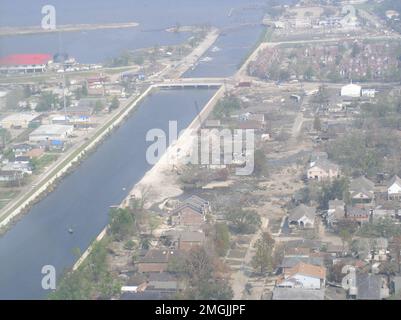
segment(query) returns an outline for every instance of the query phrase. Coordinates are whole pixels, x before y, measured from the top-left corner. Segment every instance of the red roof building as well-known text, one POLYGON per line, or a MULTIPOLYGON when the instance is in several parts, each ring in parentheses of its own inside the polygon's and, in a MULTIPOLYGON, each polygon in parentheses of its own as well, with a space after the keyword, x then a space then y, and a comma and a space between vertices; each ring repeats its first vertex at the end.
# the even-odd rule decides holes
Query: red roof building
POLYGON ((33 72, 43 72, 45 69, 49 61, 52 60, 52 56, 48 54, 13 54, 0 58, 0 71, 5 72, 22 72, 26 73, 33 72))

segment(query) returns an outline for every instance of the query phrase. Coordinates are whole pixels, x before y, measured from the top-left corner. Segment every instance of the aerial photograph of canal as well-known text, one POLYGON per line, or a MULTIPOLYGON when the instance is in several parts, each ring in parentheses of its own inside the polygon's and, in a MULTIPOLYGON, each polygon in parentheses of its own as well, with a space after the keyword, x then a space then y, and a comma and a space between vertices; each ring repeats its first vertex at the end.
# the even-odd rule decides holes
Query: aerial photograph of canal
MULTIPOLYGON (((401 3, 397 0, 71 0, 5 0, 0 2, 0 300, 143 300, 164 301, 213 300, 400 300, 401 296, 401 3)), ((242 315, 249 306, 236 304, 199 313, 183 304, 175 309, 164 304, 152 309, 152 314, 188 317, 201 314, 242 315)))

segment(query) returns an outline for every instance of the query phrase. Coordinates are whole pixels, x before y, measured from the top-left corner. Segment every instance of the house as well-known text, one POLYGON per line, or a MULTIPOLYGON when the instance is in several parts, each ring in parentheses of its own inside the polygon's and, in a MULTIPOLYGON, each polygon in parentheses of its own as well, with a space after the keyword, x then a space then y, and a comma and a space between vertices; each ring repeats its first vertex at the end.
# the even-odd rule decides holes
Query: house
POLYGON ((363 223, 368 222, 373 214, 373 210, 368 208, 364 208, 356 206, 346 206, 346 211, 345 218, 348 220, 354 221, 359 223, 359 224, 363 223))
POLYGON ((309 169, 307 171, 307 178, 310 180, 316 180, 320 181, 325 180, 338 178, 340 175, 340 171, 339 166, 335 164, 328 160, 320 159, 315 162, 311 162, 310 165, 309 169))
POLYGON ((163 233, 162 237, 169 239, 172 247, 174 247, 183 251, 188 251, 192 248, 203 245, 205 241, 205 234, 201 231, 193 231, 189 229, 183 230, 170 230, 164 233, 163 233))
POLYGON ((374 182, 373 182, 364 176, 361 176, 351 181, 349 189, 352 202, 355 204, 359 203, 360 204, 371 204, 374 199, 374 190, 375 186, 374 182))
MULTIPOLYGON (((93 113, 93 111, 97 101, 105 101, 101 99, 91 99, 87 98, 89 99, 81 99, 78 104, 78 106, 73 106, 69 107, 66 111, 68 116, 73 117, 87 117, 89 118, 93 113)), ((106 102, 101 102, 103 106, 104 104, 105 106, 106 102)))
POLYGON ((345 202, 342 200, 334 199, 336 200, 329 200, 328 205, 328 209, 326 219, 328 225, 333 227, 334 226, 341 220, 345 218, 345 202))
POLYGON ((374 98, 376 94, 376 90, 374 89, 362 89, 362 92, 361 93, 363 97, 374 98))
POLYGON ((321 266, 317 266, 301 262, 292 268, 288 269, 280 279, 276 282, 276 287, 287 288, 292 288, 315 289, 321 289, 325 287, 326 275, 326 268, 321 266))
POLYGON ((161 273, 153 273, 149 274, 146 290, 151 291, 156 291, 169 292, 173 293, 177 291, 178 289, 178 281, 172 274, 165 272, 161 273))
POLYGON ((302 228, 313 228, 314 226, 316 214, 316 209, 312 207, 309 207, 303 204, 300 204, 300 205, 291 210, 289 214, 288 220, 289 226, 294 225, 298 226, 302 228))
POLYGON ((203 214, 207 214, 211 212, 211 206, 210 202, 198 196, 194 195, 190 196, 192 197, 187 198, 184 202, 184 203, 189 205, 195 208, 199 211, 203 213, 203 214))
POLYGON ((195 227, 200 227, 206 220, 205 215, 201 212, 195 208, 188 204, 183 204, 176 209, 171 212, 172 215, 177 217, 174 220, 176 225, 177 224, 182 226, 195 227))
POLYGON ((121 292, 124 293, 128 292, 133 293, 142 292, 146 289, 147 285, 147 281, 146 277, 142 274, 136 274, 130 278, 126 285, 121 288, 121 292))
POLYGON ((343 97, 348 97, 357 98, 361 96, 361 92, 362 90, 361 86, 352 83, 342 87, 340 95, 343 97))
POLYGON ((300 257, 294 256, 285 256, 282 261, 279 267, 283 271, 281 272, 285 274, 289 272, 289 270, 293 268, 300 263, 303 263, 318 266, 324 266, 324 260, 322 257, 308 256, 298 256, 300 257))
POLYGON ((272 300, 324 300, 325 294, 325 288, 313 290, 301 288, 289 288, 275 287, 273 290, 272 300))
POLYGON ((0 182, 15 182, 20 180, 23 179, 24 175, 23 172, 17 171, 10 171, 0 170, 0 182))
POLYGON ((22 144, 14 145, 12 148, 13 153, 17 156, 24 154, 29 151, 33 149, 33 146, 28 144, 24 144, 26 143, 22 144))
POLYGON ((32 171, 33 169, 30 163, 23 163, 13 162, 9 162, 5 164, 4 164, 2 168, 3 171, 14 171, 21 172, 27 174, 32 174, 32 171))
POLYGON ((183 226, 191 226, 198 227, 202 225, 206 220, 206 214, 211 213, 211 207, 210 202, 198 196, 193 195, 185 200, 182 204, 169 213, 173 216, 177 217, 172 219, 174 219, 176 224, 183 226))
POLYGON ((184 231, 180 233, 178 241, 178 249, 185 251, 189 251, 190 249, 198 246, 202 246, 205 241, 205 235, 203 232, 193 231, 184 231))
POLYGON ((248 130, 263 131, 265 127, 265 124, 262 122, 255 120, 244 120, 246 121, 241 121, 238 125, 238 129, 244 130, 248 130))
POLYGON ((137 264, 138 272, 143 273, 161 273, 167 271, 168 263, 171 257, 175 256, 179 253, 175 250, 170 249, 166 248, 161 249, 151 249, 141 258, 139 260, 137 264))
POLYGON ((14 158, 14 163, 19 164, 29 164, 31 162, 31 158, 28 156, 20 155, 22 156, 18 156, 14 158))
POLYGON ((377 275, 366 273, 356 273, 356 279, 355 290, 351 293, 356 293, 351 295, 351 296, 357 300, 381 300, 389 297, 389 289, 385 277, 381 275, 377 275))
POLYGON ((43 125, 33 131, 29 136, 29 141, 39 143, 55 141, 63 141, 67 139, 73 133, 74 127, 69 125, 43 125))
POLYGON ((389 182, 387 188, 388 200, 400 200, 401 198, 401 180, 396 174, 389 182))

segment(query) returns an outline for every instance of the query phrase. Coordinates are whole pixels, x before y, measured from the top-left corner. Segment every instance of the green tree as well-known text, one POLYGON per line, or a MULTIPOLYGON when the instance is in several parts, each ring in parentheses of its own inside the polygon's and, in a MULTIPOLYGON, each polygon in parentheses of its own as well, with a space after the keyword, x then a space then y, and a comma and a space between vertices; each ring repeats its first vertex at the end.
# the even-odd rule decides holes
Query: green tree
POLYGON ((255 254, 252 260, 252 265, 256 270, 257 268, 262 275, 267 272, 271 272, 273 268, 273 253, 274 245, 275 241, 268 232, 264 232, 261 237, 255 244, 256 250, 255 254))
POLYGON ((40 96, 38 104, 36 108, 36 110, 41 112, 43 111, 47 111, 55 109, 59 104, 58 97, 54 94, 51 92, 42 92, 41 96, 40 96))
POLYGON ((254 169, 253 173, 256 177, 260 177, 267 176, 268 172, 267 158, 265 154, 262 150, 259 149, 254 152, 254 169))
POLYGON ((261 220, 259 215, 256 211, 252 210, 245 210, 241 208, 232 208, 227 210, 225 214, 226 218, 230 223, 235 232, 239 233, 243 233, 247 234, 252 233, 261 225, 261 220))
POLYGON ((116 110, 115 109, 119 108, 120 104, 119 100, 115 95, 112 99, 110 106, 111 111, 112 110, 116 110))
POLYGON ((113 208, 110 212, 110 217, 111 223, 110 221, 109 231, 113 236, 116 240, 121 241, 127 237, 133 234, 135 230, 135 219, 132 213, 129 209, 113 208))
POLYGON ((321 121, 319 117, 320 116, 315 116, 313 124, 313 129, 316 131, 321 131, 322 127, 321 125, 321 121))
POLYGON ((214 236, 213 238, 216 251, 219 256, 225 256, 230 246, 230 234, 229 229, 227 225, 222 223, 216 223, 214 226, 214 236))

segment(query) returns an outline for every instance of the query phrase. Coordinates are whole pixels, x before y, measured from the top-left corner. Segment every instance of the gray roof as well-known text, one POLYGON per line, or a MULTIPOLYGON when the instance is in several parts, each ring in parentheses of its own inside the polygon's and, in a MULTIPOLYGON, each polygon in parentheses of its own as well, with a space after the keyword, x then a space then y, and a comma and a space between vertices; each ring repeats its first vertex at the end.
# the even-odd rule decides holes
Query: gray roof
POLYGON ((354 206, 347 206, 347 217, 365 217, 370 215, 370 213, 368 209, 358 207, 354 206))
POLYGON ((401 178, 399 177, 397 176, 399 175, 396 175, 389 181, 388 186, 389 187, 393 185, 395 183, 400 186, 401 186, 401 178))
POLYGON ((274 287, 272 300, 324 300, 325 293, 325 289, 313 290, 309 289, 297 288, 275 288, 274 287))
POLYGON ((356 284, 358 289, 357 296, 357 300, 381 300, 381 296, 380 292, 382 287, 383 281, 383 276, 364 273, 360 273, 356 275, 356 284))
POLYGON ((363 176, 361 176, 357 178, 352 180, 350 184, 350 188, 349 189, 352 197, 356 195, 357 194, 361 193, 365 194, 371 198, 374 196, 374 191, 375 183, 363 176))
POLYGON ((374 182, 373 182, 364 176, 361 176, 357 178, 352 180, 350 184, 350 191, 364 189, 368 190, 373 191, 375 186, 374 182))
POLYGON ((316 166, 326 171, 332 170, 334 171, 339 169, 339 166, 330 161, 326 159, 319 159, 315 162, 312 162, 310 167, 312 168, 316 166))
POLYGON ((324 264, 324 259, 321 257, 284 257, 281 263, 280 267, 285 268, 291 268, 295 266, 299 263, 302 262, 308 264, 319 266, 323 266, 324 264))
POLYGON ((308 217, 310 219, 314 219, 316 215, 316 209, 312 207, 309 207, 303 204, 300 204, 300 205, 291 210, 289 216, 289 221, 296 221, 300 219, 304 216, 308 217))
POLYGON ((140 259, 140 263, 167 263, 170 255, 174 255, 176 253, 175 250, 167 249, 168 248, 164 249, 150 249, 143 258, 140 259))

